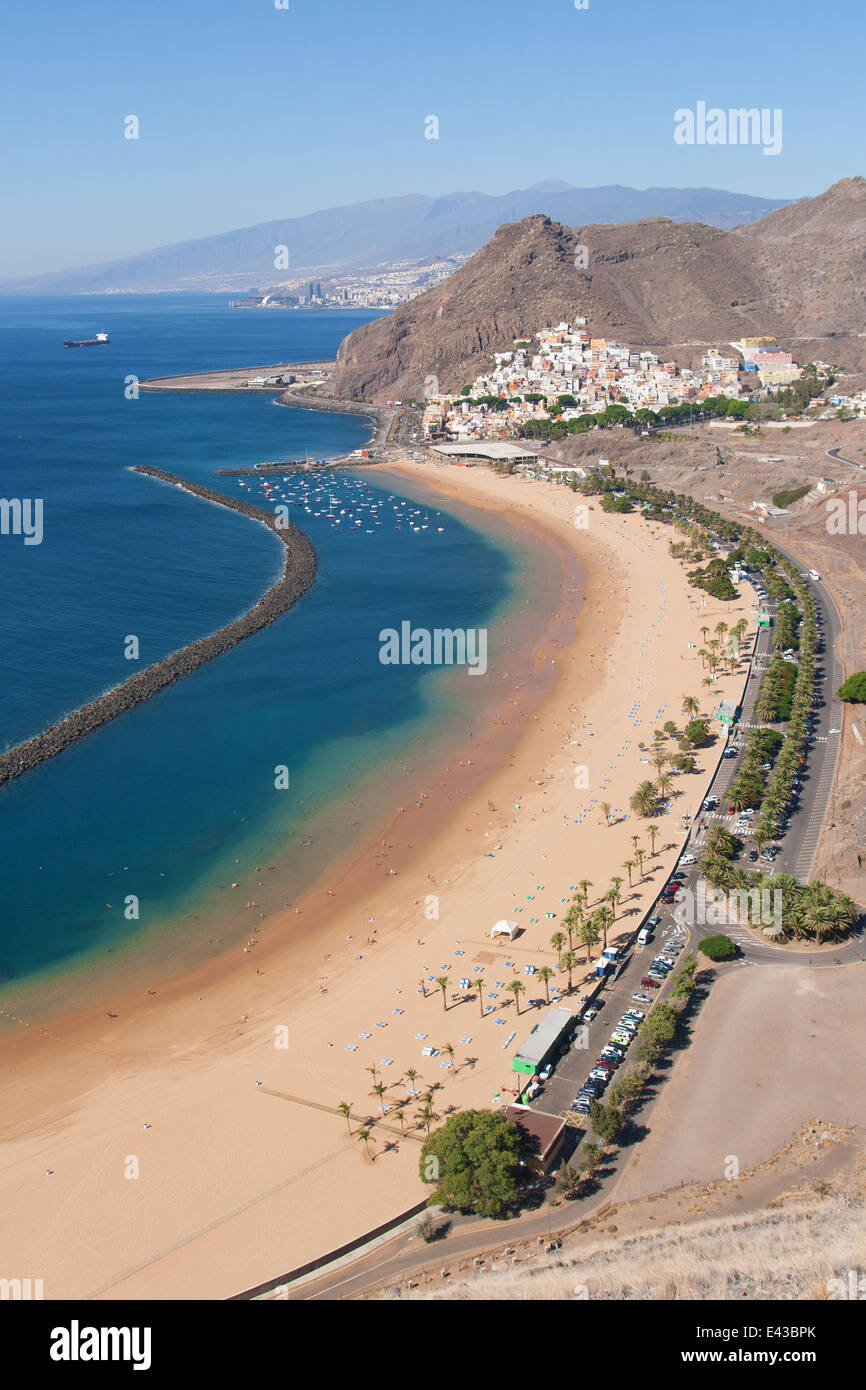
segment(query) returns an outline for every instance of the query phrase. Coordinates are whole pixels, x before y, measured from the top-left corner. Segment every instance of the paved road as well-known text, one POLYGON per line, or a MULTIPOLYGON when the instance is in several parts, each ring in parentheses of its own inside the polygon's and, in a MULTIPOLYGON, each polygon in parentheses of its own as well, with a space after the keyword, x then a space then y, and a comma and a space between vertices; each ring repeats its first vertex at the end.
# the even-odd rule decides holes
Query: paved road
POLYGON ((850 459, 842 455, 838 446, 838 448, 826 450, 826 455, 836 462, 843 462, 862 470, 866 465, 850 459))

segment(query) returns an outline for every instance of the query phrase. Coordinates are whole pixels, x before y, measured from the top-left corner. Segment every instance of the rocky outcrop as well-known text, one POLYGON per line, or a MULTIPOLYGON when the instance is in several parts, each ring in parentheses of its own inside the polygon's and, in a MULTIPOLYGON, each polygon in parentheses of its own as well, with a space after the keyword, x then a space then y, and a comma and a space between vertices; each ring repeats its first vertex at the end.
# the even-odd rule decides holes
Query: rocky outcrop
POLYGON ((489 243, 451 277, 395 311, 356 330, 341 345, 332 382, 334 395, 378 401, 422 396, 433 378, 443 392, 458 391, 478 374, 494 351, 510 349, 513 339, 582 315, 593 334, 672 354, 685 363, 699 356, 704 344, 720 345, 744 335, 775 334, 803 363, 818 357, 852 369, 866 368, 866 287, 866 180, 857 178, 843 180, 820 196, 782 208, 745 227, 725 232, 699 223, 677 223, 660 218, 622 225, 564 226, 541 214, 500 227, 489 243))

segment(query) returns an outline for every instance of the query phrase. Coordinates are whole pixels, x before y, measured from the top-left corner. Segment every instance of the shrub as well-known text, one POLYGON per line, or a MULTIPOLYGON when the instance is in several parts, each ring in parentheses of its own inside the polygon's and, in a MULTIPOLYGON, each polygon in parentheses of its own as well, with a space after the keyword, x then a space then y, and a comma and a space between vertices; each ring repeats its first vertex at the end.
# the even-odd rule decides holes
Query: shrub
POLYGON ((699 949, 711 960, 718 962, 733 960, 738 954, 738 948, 730 938, 722 934, 706 937, 699 942, 699 949))
POLYGON ((837 693, 839 699, 852 702, 866 702, 866 671, 861 671, 853 674, 842 684, 837 693))

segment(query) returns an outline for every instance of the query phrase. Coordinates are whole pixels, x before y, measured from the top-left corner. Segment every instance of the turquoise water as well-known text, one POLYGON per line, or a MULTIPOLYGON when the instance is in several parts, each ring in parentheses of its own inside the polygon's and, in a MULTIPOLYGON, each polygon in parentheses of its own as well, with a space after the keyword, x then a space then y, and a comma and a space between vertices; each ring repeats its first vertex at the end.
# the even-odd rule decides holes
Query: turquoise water
POLYGON ((215 466, 245 466, 274 457, 335 454, 365 443, 371 430, 361 419, 282 409, 265 397, 144 395, 135 403, 123 399, 123 377, 328 356, 361 315, 230 312, 208 296, 0 302, 0 496, 44 499, 43 545, 24 547, 21 536, 0 536, 1 744, 10 746, 131 673, 123 639, 134 633, 146 663, 221 625, 250 605, 280 570, 281 546, 262 526, 127 471, 132 463, 149 463, 267 505, 285 501, 318 550, 318 581, 279 622, 0 791, 0 976, 13 987, 58 967, 85 965, 92 974, 111 946, 113 968, 149 949, 175 964, 201 953, 208 904, 218 904, 232 881, 251 884, 256 866, 281 856, 278 873, 248 894, 269 909, 296 898, 335 853, 361 835, 365 813, 383 803, 394 762, 442 739, 483 702, 482 681, 416 667, 385 667, 379 661, 379 631, 407 619, 419 627, 473 628, 492 622, 489 663, 497 661, 496 622, 525 587, 527 559, 499 523, 479 527, 391 477, 354 472, 324 475, 314 489, 300 476, 244 490, 236 479, 213 479, 215 466), (110 347, 63 353, 62 337, 110 332, 110 347), (275 787, 275 768, 289 769, 289 790, 275 787))

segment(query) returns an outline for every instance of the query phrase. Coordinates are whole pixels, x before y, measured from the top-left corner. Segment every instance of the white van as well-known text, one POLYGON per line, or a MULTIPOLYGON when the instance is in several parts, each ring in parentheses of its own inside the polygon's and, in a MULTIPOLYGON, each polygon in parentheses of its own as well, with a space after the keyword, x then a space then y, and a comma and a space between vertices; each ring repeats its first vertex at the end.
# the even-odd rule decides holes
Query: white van
POLYGON ((696 856, 690 853, 687 853, 682 856, 679 861, 679 866, 689 866, 694 865, 698 862, 696 856))
POLYGON ((638 944, 643 945, 647 944, 649 942, 651 933, 647 927, 643 927, 638 934, 637 940, 638 944))
POLYGON ((809 578, 813 581, 819 581, 820 577, 819 573, 813 569, 809 569, 809 578))

